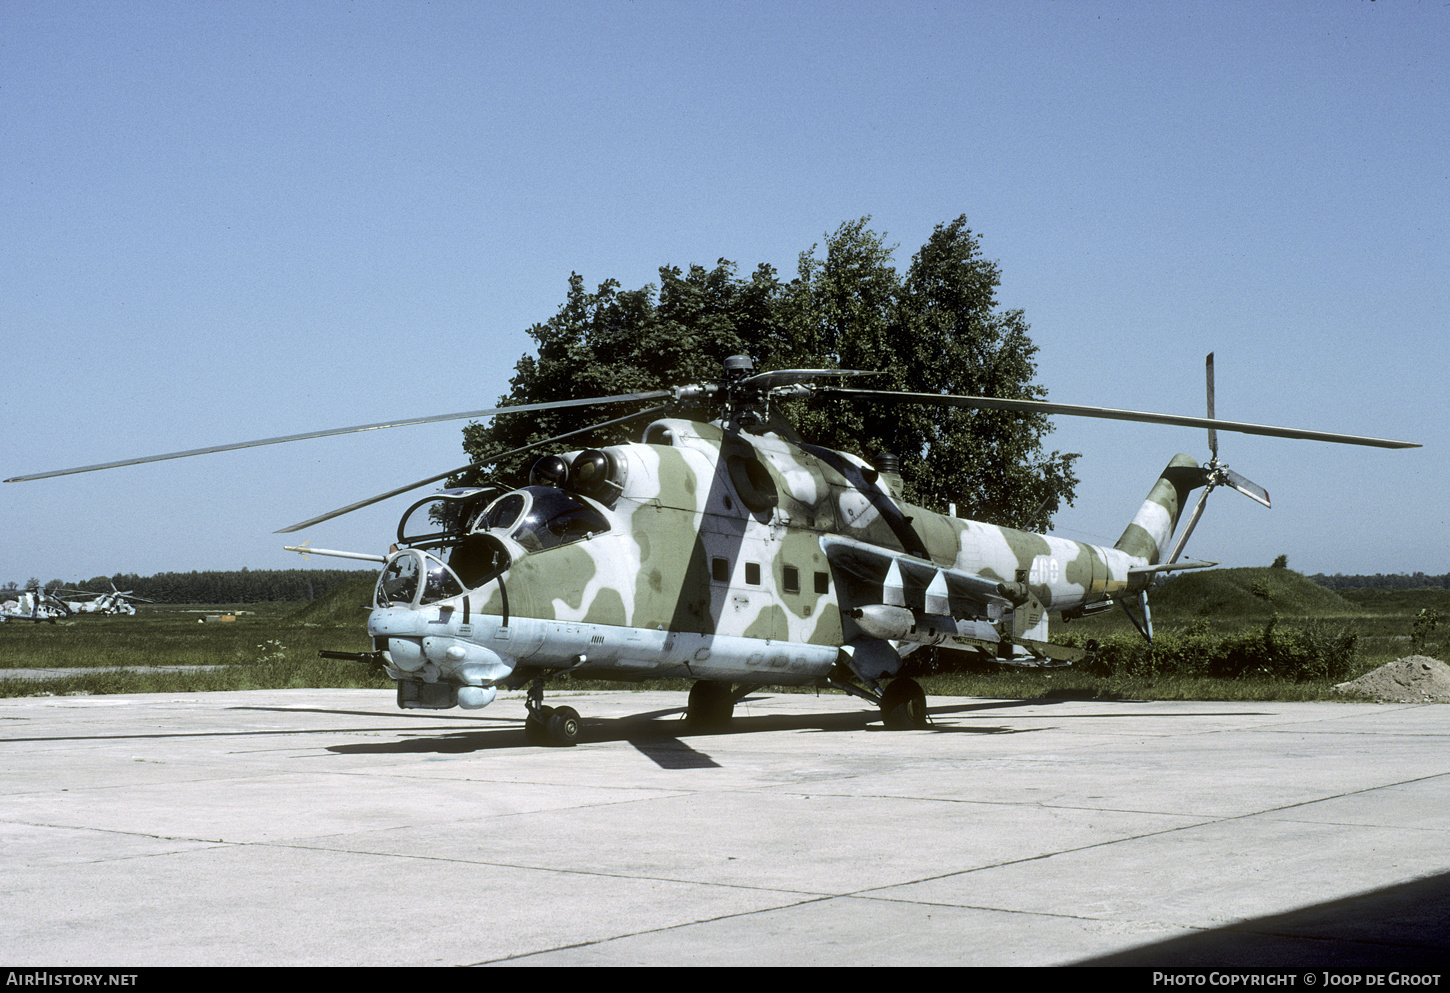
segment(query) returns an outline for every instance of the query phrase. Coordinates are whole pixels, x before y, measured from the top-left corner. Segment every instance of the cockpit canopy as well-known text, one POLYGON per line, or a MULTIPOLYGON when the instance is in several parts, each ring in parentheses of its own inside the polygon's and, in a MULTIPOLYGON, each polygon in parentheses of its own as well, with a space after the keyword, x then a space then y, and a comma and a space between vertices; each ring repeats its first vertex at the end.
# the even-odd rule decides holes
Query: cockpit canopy
POLYGON ((378 607, 427 604, 485 586, 503 574, 520 555, 542 552, 609 531, 613 524, 594 494, 617 496, 624 469, 605 452, 591 450, 574 455, 572 463, 558 456, 545 457, 536 468, 530 485, 497 495, 501 488, 493 484, 445 490, 417 502, 403 515, 398 531, 400 551, 389 558, 378 581, 376 599, 378 607), (409 519, 426 506, 433 526, 441 529, 427 533, 408 534, 409 519), (448 549, 446 566, 440 557, 448 549))
POLYGON ((378 580, 375 595, 375 606, 382 608, 410 605, 417 606, 431 603, 457 596, 465 592, 462 583, 452 570, 436 557, 417 549, 398 551, 387 561, 378 580))
POLYGON ((610 520, 602 510, 578 495, 549 486, 532 485, 505 494, 483 508, 469 524, 468 533, 453 544, 449 564, 466 588, 475 589, 492 581, 509 568, 521 548, 524 553, 541 552, 611 530, 610 520))
POLYGON ((548 486, 531 485, 504 495, 485 508, 480 517, 473 525, 472 531, 506 532, 508 537, 530 552, 540 551, 577 541, 610 529, 610 522, 602 512, 582 498, 567 491, 548 486))

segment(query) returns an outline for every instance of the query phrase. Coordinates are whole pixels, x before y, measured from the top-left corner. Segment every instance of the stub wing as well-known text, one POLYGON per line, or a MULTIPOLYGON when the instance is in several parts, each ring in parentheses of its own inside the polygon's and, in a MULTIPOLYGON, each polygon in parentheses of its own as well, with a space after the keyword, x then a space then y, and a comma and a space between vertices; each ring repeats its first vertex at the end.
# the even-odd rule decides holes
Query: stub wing
POLYGON ((920 558, 841 536, 829 535, 819 539, 834 574, 843 622, 850 640, 851 624, 859 631, 859 637, 878 643, 940 646, 986 653, 1004 664, 1034 666, 1066 665, 1084 656, 1085 651, 1048 642, 1046 609, 1024 585, 937 564, 920 558))
POLYGON ((955 569, 941 567, 929 561, 842 536, 826 535, 819 540, 835 574, 842 611, 876 604, 920 610, 927 614, 962 619, 999 616, 1015 604, 1011 594, 998 580, 955 569))

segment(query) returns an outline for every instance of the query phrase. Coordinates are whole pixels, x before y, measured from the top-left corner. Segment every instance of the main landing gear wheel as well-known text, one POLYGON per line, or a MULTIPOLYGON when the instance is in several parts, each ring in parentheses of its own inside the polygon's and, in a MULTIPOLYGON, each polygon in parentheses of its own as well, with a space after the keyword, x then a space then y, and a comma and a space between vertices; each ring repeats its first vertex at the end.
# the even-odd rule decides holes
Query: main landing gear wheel
POLYGON ((694 727, 709 728, 719 728, 728 725, 733 715, 734 699, 731 683, 709 680, 699 680, 693 684, 689 693, 686 715, 687 723, 694 727))
POLYGON ((882 694, 879 706, 883 723, 888 730, 924 729, 930 726, 924 690, 915 680, 908 678, 895 678, 886 688, 882 694))
POLYGON ((580 715, 571 707, 566 706, 558 708, 543 707, 536 711, 531 711, 525 721, 525 732, 528 742, 533 745, 558 747, 571 746, 577 743, 580 727, 580 715))

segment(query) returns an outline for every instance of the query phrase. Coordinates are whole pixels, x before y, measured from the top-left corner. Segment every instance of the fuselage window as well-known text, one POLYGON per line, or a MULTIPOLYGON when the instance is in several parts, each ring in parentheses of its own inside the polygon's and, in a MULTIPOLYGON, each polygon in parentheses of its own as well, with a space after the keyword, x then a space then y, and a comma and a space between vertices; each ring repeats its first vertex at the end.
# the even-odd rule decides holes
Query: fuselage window
POLYGON ((711 565, 712 581, 725 583, 729 581, 729 566, 728 559, 721 557, 713 557, 711 565))
POLYGON ((829 574, 824 572, 815 572, 814 577, 814 589, 816 594, 823 595, 829 593, 829 574))
POLYGON ((745 580, 748 585, 760 585, 760 567, 758 563, 745 563, 745 580))
POLYGON ((796 567, 787 565, 783 567, 783 588, 784 592, 794 594, 800 592, 800 585, 799 572, 796 567))

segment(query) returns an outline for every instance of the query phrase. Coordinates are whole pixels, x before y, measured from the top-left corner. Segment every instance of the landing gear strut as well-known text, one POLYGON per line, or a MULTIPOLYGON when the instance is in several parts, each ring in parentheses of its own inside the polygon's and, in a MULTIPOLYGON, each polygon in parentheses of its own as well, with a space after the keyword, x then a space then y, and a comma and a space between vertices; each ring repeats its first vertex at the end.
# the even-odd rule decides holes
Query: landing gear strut
POLYGON ((711 680, 699 680, 693 684, 689 693, 686 715, 687 722, 693 727, 708 728, 719 728, 728 725, 733 715, 733 709, 736 699, 731 683, 711 680))
POLYGON ((566 706, 556 708, 543 706, 544 679, 539 678, 531 681, 526 700, 527 715, 524 727, 526 738, 531 745, 562 747, 576 745, 579 734, 581 718, 574 708, 566 706))

